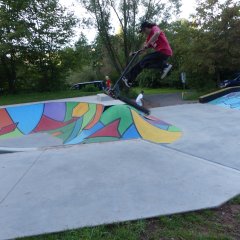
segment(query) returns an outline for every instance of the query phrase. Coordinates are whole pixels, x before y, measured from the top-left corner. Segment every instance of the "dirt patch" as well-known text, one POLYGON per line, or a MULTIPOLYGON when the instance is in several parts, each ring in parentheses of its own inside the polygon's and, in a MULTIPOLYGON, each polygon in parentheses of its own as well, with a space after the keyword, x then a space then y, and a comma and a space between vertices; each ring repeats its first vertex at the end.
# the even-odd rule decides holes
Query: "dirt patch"
POLYGON ((221 209, 216 210, 216 221, 222 225, 227 230, 225 231, 229 231, 229 234, 233 235, 235 238, 236 239, 240 239, 240 205, 238 204, 227 204, 220 208, 221 209))
MULTIPOLYGON (((195 212, 194 213, 178 214, 166 217, 162 217, 157 219, 150 219, 146 221, 146 229, 141 235, 141 240, 174 240, 207 239, 218 240, 216 239, 236 240, 240 240, 240 204, 239 200, 237 203, 231 201, 217 209, 195 212)), ((236 199, 240 200, 240 196, 236 199)))

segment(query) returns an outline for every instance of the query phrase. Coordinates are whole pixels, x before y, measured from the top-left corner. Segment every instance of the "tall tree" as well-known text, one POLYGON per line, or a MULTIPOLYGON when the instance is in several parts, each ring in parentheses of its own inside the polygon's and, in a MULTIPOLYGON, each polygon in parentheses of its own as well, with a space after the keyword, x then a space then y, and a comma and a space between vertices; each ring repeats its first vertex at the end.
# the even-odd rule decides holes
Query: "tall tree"
POLYGON ((239 56, 240 48, 240 5, 239 1, 229 0, 222 2, 215 0, 199 0, 197 9, 196 10, 195 22, 194 24, 197 31, 194 37, 194 44, 191 50, 191 65, 194 64, 196 69, 200 72, 208 74, 219 81, 222 73, 235 70, 240 67, 240 60, 239 56))
POLYGON ((21 55, 20 53, 25 42, 26 37, 28 33, 27 29, 28 25, 24 19, 25 15, 24 13, 27 6, 29 2, 28 0, 19 1, 9 0, 0 0, 0 63, 2 66, 2 75, 5 77, 1 80, 3 81, 7 79, 10 91, 13 92, 15 91, 15 86, 17 79, 17 66, 20 61, 21 55))
POLYGON ((116 0, 118 1, 110 0, 78 0, 83 6, 91 15, 91 20, 93 24, 98 30, 100 36, 105 47, 108 51, 109 56, 116 70, 120 73, 123 66, 127 63, 129 59, 129 55, 130 51, 139 47, 140 47, 139 35, 137 37, 136 31, 139 26, 139 24, 142 20, 157 21, 168 19, 173 16, 169 13, 178 14, 180 5, 180 0, 171 0, 166 3, 160 0, 116 0), (114 45, 114 40, 111 35, 113 34, 114 24, 112 20, 114 18, 118 19, 118 23, 121 28, 122 36, 121 40, 118 45, 114 45), (124 55, 124 61, 121 61, 119 53, 119 48, 123 49, 124 55), (162 16, 159 19, 158 16, 162 16))
POLYGON ((52 84, 58 85, 58 77, 60 62, 58 51, 60 49, 68 42, 73 33, 72 27, 76 24, 76 19, 74 18, 72 13, 68 13, 65 8, 60 5, 58 0, 24 0, 20 1, 10 0, 0 0, 0 32, 1 36, 0 41, 0 54, 1 64, 5 67, 3 68, 8 81, 10 91, 14 91, 17 81, 17 68, 18 64, 28 66, 28 68, 35 69, 39 76, 39 85, 42 90, 51 88, 52 84))
POLYGON ((58 51, 65 45, 66 45, 73 34, 73 27, 76 23, 76 19, 74 18, 73 13, 66 12, 68 11, 60 5, 58 0, 33 0, 29 5, 27 9, 27 15, 32 18, 28 19, 30 24, 29 30, 31 34, 28 39, 29 43, 28 51, 29 55, 28 58, 30 63, 37 67, 37 68, 41 74, 40 83, 40 88, 43 90, 48 90, 52 87, 56 87, 58 84, 60 70, 59 68, 61 60, 58 51))

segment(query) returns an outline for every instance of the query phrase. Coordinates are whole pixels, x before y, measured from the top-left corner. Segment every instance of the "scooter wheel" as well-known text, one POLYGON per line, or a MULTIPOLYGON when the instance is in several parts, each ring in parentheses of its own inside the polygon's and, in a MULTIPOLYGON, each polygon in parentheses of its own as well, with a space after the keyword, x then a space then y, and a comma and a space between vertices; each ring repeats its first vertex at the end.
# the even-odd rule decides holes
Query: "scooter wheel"
POLYGON ((116 94, 114 90, 110 89, 109 91, 108 89, 108 95, 115 99, 117 98, 116 94))

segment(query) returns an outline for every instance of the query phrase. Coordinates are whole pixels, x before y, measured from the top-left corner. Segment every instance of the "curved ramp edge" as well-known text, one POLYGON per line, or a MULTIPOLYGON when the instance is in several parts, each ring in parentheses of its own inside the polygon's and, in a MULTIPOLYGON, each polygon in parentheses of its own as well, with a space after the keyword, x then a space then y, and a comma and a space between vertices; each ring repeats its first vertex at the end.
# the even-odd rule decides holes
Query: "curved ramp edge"
POLYGON ((216 99, 233 92, 237 92, 240 91, 240 87, 230 87, 228 88, 222 89, 218 91, 213 92, 202 96, 200 97, 199 98, 199 102, 202 103, 206 103, 216 99))
POLYGON ((131 106, 125 105, 117 105, 106 107, 101 104, 82 102, 49 102, 21 106, 9 107, 0 109, 0 152, 31 151, 38 149, 49 147, 55 147, 63 145, 67 145, 87 143, 97 143, 113 141, 136 139, 143 139, 155 143, 172 143, 181 137, 181 131, 176 127, 152 116, 145 116, 131 106))

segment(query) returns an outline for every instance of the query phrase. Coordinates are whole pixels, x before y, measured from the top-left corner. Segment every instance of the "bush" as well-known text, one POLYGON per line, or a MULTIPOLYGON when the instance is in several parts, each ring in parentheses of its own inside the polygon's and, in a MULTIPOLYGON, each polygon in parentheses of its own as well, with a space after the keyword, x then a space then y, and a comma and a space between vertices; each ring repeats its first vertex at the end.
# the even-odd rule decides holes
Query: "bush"
POLYGON ((98 92, 99 90, 99 88, 92 85, 88 85, 81 89, 83 92, 98 92))
POLYGON ((199 90, 197 91, 202 91, 211 90, 216 88, 216 83, 211 76, 207 75, 205 77, 201 75, 201 76, 197 74, 189 74, 189 76, 187 78, 187 86, 188 84, 189 88, 199 90))
POLYGON ((68 77, 67 78, 67 82, 71 85, 76 84, 74 83, 85 82, 92 81, 96 80, 96 75, 93 69, 89 66, 84 66, 82 70, 71 72, 70 72, 68 77))
POLYGON ((161 80, 161 86, 166 87, 181 89, 183 86, 182 82, 181 81, 180 74, 182 74, 178 71, 174 71, 170 72, 168 76, 165 78, 161 80))
POLYGON ((121 95, 125 96, 131 99, 135 99, 137 97, 139 93, 137 93, 137 91, 131 88, 130 89, 124 88, 121 90, 121 95))
POLYGON ((140 87, 156 87, 160 85, 160 71, 149 69, 144 69, 141 74, 137 77, 136 81, 138 82, 140 87))
POLYGON ((139 82, 139 86, 142 87, 152 88, 159 87, 167 87, 178 88, 182 88, 182 84, 180 78, 180 73, 177 71, 170 72, 170 73, 166 78, 162 79, 161 78, 161 74, 160 70, 153 70, 147 69, 149 70, 145 70, 138 76, 137 81, 139 82))

